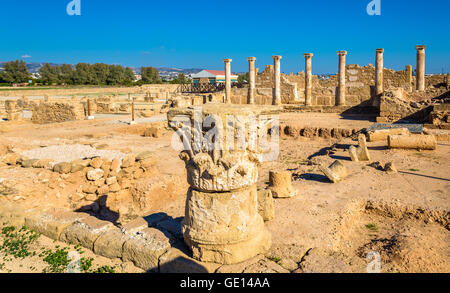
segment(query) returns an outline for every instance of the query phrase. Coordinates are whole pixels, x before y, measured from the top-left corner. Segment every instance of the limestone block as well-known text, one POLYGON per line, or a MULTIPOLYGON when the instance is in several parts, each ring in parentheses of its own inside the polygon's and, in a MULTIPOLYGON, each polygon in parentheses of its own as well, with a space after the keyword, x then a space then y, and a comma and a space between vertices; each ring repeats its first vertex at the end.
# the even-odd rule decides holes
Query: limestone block
POLYGON ((53 171, 62 174, 67 174, 71 172, 72 165, 70 163, 64 162, 60 162, 62 163, 55 164, 53 167, 53 171))
POLYGON ((164 254, 159 258, 160 273, 214 273, 220 265, 213 263, 208 263, 200 262, 188 256, 188 252, 172 247, 164 254))
POLYGON ((24 160, 21 165, 23 166, 21 167, 27 168, 31 168, 35 162, 36 163, 39 160, 35 159, 27 159, 29 160, 24 160))
POLYGON ((388 147, 391 148, 414 149, 431 150, 435 150, 437 145, 436 138, 432 135, 388 135, 388 147))
POLYGON ((294 190, 291 183, 292 181, 292 175, 290 171, 269 171, 269 187, 273 197, 276 198, 285 198, 292 197, 296 195, 296 190, 294 190))
POLYGON ((324 167, 323 165, 319 165, 319 169, 334 183, 340 182, 341 181, 345 178, 347 177, 348 173, 347 168, 340 161, 336 160, 336 161, 332 163, 329 167, 324 167))
POLYGON ((94 243, 97 239, 97 238, 108 230, 113 228, 114 226, 111 222, 103 221, 98 219, 94 217, 89 216, 89 217, 79 220, 62 231, 59 240, 68 243, 76 244, 80 244, 84 247, 92 250, 94 243))
POLYGON ((18 160, 20 157, 21 156, 15 153, 8 153, 10 154, 6 154, 3 160, 3 162, 9 165, 16 165, 18 160))
POLYGON ((148 271, 157 271, 158 269, 159 257, 167 251, 171 247, 169 239, 159 230, 152 228, 146 228, 131 237, 123 244, 123 261, 132 261, 136 266, 148 271))
POLYGON ((388 162, 384 167, 384 171, 386 171, 388 173, 396 173, 398 172, 393 162, 388 162))
POLYGON ((52 168, 52 162, 54 162, 54 160, 50 159, 40 159, 33 163, 32 166, 34 168, 43 168, 51 170, 52 168))
POLYGON ((406 128, 392 128, 390 129, 384 129, 372 131, 368 133, 368 137, 370 142, 379 141, 387 141, 389 135, 405 135, 410 134, 409 130, 406 128))
POLYGON ((90 163, 90 166, 96 169, 100 168, 102 167, 103 161, 101 158, 97 157, 96 157, 92 159, 90 163))
POLYGON ((192 249, 194 258, 204 262, 212 262, 226 264, 237 263, 269 250, 271 243, 270 235, 264 227, 264 223, 262 218, 258 213, 256 185, 254 185, 246 189, 235 191, 216 193, 210 193, 189 189, 187 201, 186 215, 183 224, 183 233, 185 241, 192 249))
POLYGON ((88 215, 84 213, 78 213, 74 212, 57 210, 45 212, 42 213, 27 215, 25 218, 25 225, 29 228, 46 236, 53 239, 58 240, 62 231, 69 226, 78 220, 88 217, 88 215))
POLYGON ((370 155, 368 149, 367 150, 366 136, 362 134, 361 133, 358 137, 358 147, 352 146, 349 149, 350 156, 352 161, 358 162, 363 161, 370 161, 370 155))
POLYGON ((88 171, 86 175, 88 180, 94 181, 98 180, 102 178, 104 174, 104 171, 101 169, 96 169, 88 171))
POLYGON ((135 163, 136 159, 136 156, 134 154, 130 154, 126 156, 122 159, 121 167, 123 168, 127 168, 131 166, 135 163))
POLYGON ((264 189, 262 190, 258 190, 258 211, 264 221, 269 221, 273 219, 274 219, 275 215, 274 202, 272 194, 270 190, 268 189, 264 189))
POLYGON ((129 239, 129 235, 124 234, 120 229, 116 227, 111 227, 113 228, 109 229, 104 233, 100 235, 94 243, 94 249, 93 249, 96 254, 104 256, 110 258, 121 258, 123 250, 123 244, 129 239))

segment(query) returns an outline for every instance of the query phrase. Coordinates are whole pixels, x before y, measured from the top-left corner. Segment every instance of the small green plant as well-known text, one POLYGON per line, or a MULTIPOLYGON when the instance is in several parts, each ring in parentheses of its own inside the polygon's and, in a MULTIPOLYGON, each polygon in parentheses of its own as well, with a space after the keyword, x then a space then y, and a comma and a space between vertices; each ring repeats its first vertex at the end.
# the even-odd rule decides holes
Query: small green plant
POLYGON ((5 255, 4 259, 7 255, 11 255, 15 258, 24 258, 29 256, 33 256, 37 253, 30 251, 30 245, 33 244, 40 235, 40 234, 27 229, 25 226, 18 230, 13 226, 7 226, 3 227, 1 233, 5 239, 0 247, 0 251, 2 251, 5 255))
POLYGON ((276 256, 272 257, 269 257, 269 260, 273 261, 277 263, 278 263, 282 260, 281 259, 280 257, 274 257, 276 256))
POLYGON ((416 172, 420 170, 418 169, 410 168, 409 171, 411 171, 416 172))
POLYGON ((379 230, 378 229, 377 225, 373 223, 370 223, 366 225, 366 228, 370 230, 371 231, 375 232, 379 230))
POLYGON ((82 272, 87 273, 91 271, 93 258, 89 257, 90 258, 81 258, 80 261, 81 270, 82 272))
POLYGON ((100 267, 96 269, 96 270, 92 272, 95 273, 116 273, 114 265, 113 267, 107 265, 100 267))
POLYGON ((44 262, 48 263, 48 267, 43 270, 44 273, 62 273, 66 270, 69 263, 68 254, 68 249, 66 246, 65 248, 57 249, 56 251, 46 250, 39 255, 39 256, 44 257, 44 262))

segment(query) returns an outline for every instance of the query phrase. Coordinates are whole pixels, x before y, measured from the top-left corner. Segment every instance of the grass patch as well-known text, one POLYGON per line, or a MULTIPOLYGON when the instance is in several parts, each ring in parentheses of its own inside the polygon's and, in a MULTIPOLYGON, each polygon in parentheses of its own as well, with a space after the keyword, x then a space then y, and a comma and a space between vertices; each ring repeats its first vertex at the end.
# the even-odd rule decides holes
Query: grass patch
POLYGON ((378 227, 377 225, 373 223, 370 223, 365 226, 368 230, 375 232, 378 231, 378 227))
POLYGON ((13 226, 7 226, 2 228, 1 234, 5 239, 0 247, 0 251, 2 251, 5 255, 4 259, 8 256, 12 256, 15 258, 20 258, 22 259, 29 256, 33 256, 37 253, 30 251, 30 245, 33 244, 40 235, 40 234, 27 229, 24 225, 20 230, 13 226))
POLYGON ((415 172, 420 171, 419 169, 411 168, 408 170, 411 171, 415 172))
POLYGON ((281 260, 281 258, 279 257, 269 257, 268 259, 277 263, 279 263, 281 260))

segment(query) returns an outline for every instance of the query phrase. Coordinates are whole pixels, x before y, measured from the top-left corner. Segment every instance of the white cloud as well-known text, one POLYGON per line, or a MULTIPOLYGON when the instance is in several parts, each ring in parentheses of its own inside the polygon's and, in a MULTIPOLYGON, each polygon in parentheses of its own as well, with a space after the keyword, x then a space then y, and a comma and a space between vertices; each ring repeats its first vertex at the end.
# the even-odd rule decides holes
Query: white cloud
POLYGON ((20 57, 24 59, 25 58, 29 58, 33 57, 27 54, 24 55, 20 57))

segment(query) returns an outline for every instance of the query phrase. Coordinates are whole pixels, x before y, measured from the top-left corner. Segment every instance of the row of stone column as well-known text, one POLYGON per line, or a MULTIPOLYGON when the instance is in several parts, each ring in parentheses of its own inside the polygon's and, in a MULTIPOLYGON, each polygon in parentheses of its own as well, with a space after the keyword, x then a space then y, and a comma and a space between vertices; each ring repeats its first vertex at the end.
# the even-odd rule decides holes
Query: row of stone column
MULTIPOLYGON (((342 106, 346 104, 346 59, 347 51, 338 51, 337 54, 339 56, 338 77, 338 85, 336 101, 336 106, 342 106)), ((416 90, 421 91, 425 90, 425 45, 416 46, 417 53, 416 76, 416 90)), ((312 105, 312 61, 313 53, 304 53, 305 63, 305 105, 309 106, 312 105)), ((383 83, 383 69, 384 71, 383 59, 384 49, 380 48, 376 50, 375 75, 375 94, 380 95, 384 92, 383 83)), ((274 86, 272 102, 273 105, 281 105, 281 80, 280 61, 282 56, 277 55, 272 57, 274 61, 274 86)), ((255 65, 256 57, 247 58, 249 65, 249 83, 248 104, 255 104, 255 84, 256 78, 255 65)), ((232 59, 224 59, 225 65, 225 97, 226 103, 231 103, 231 63, 232 59)))

